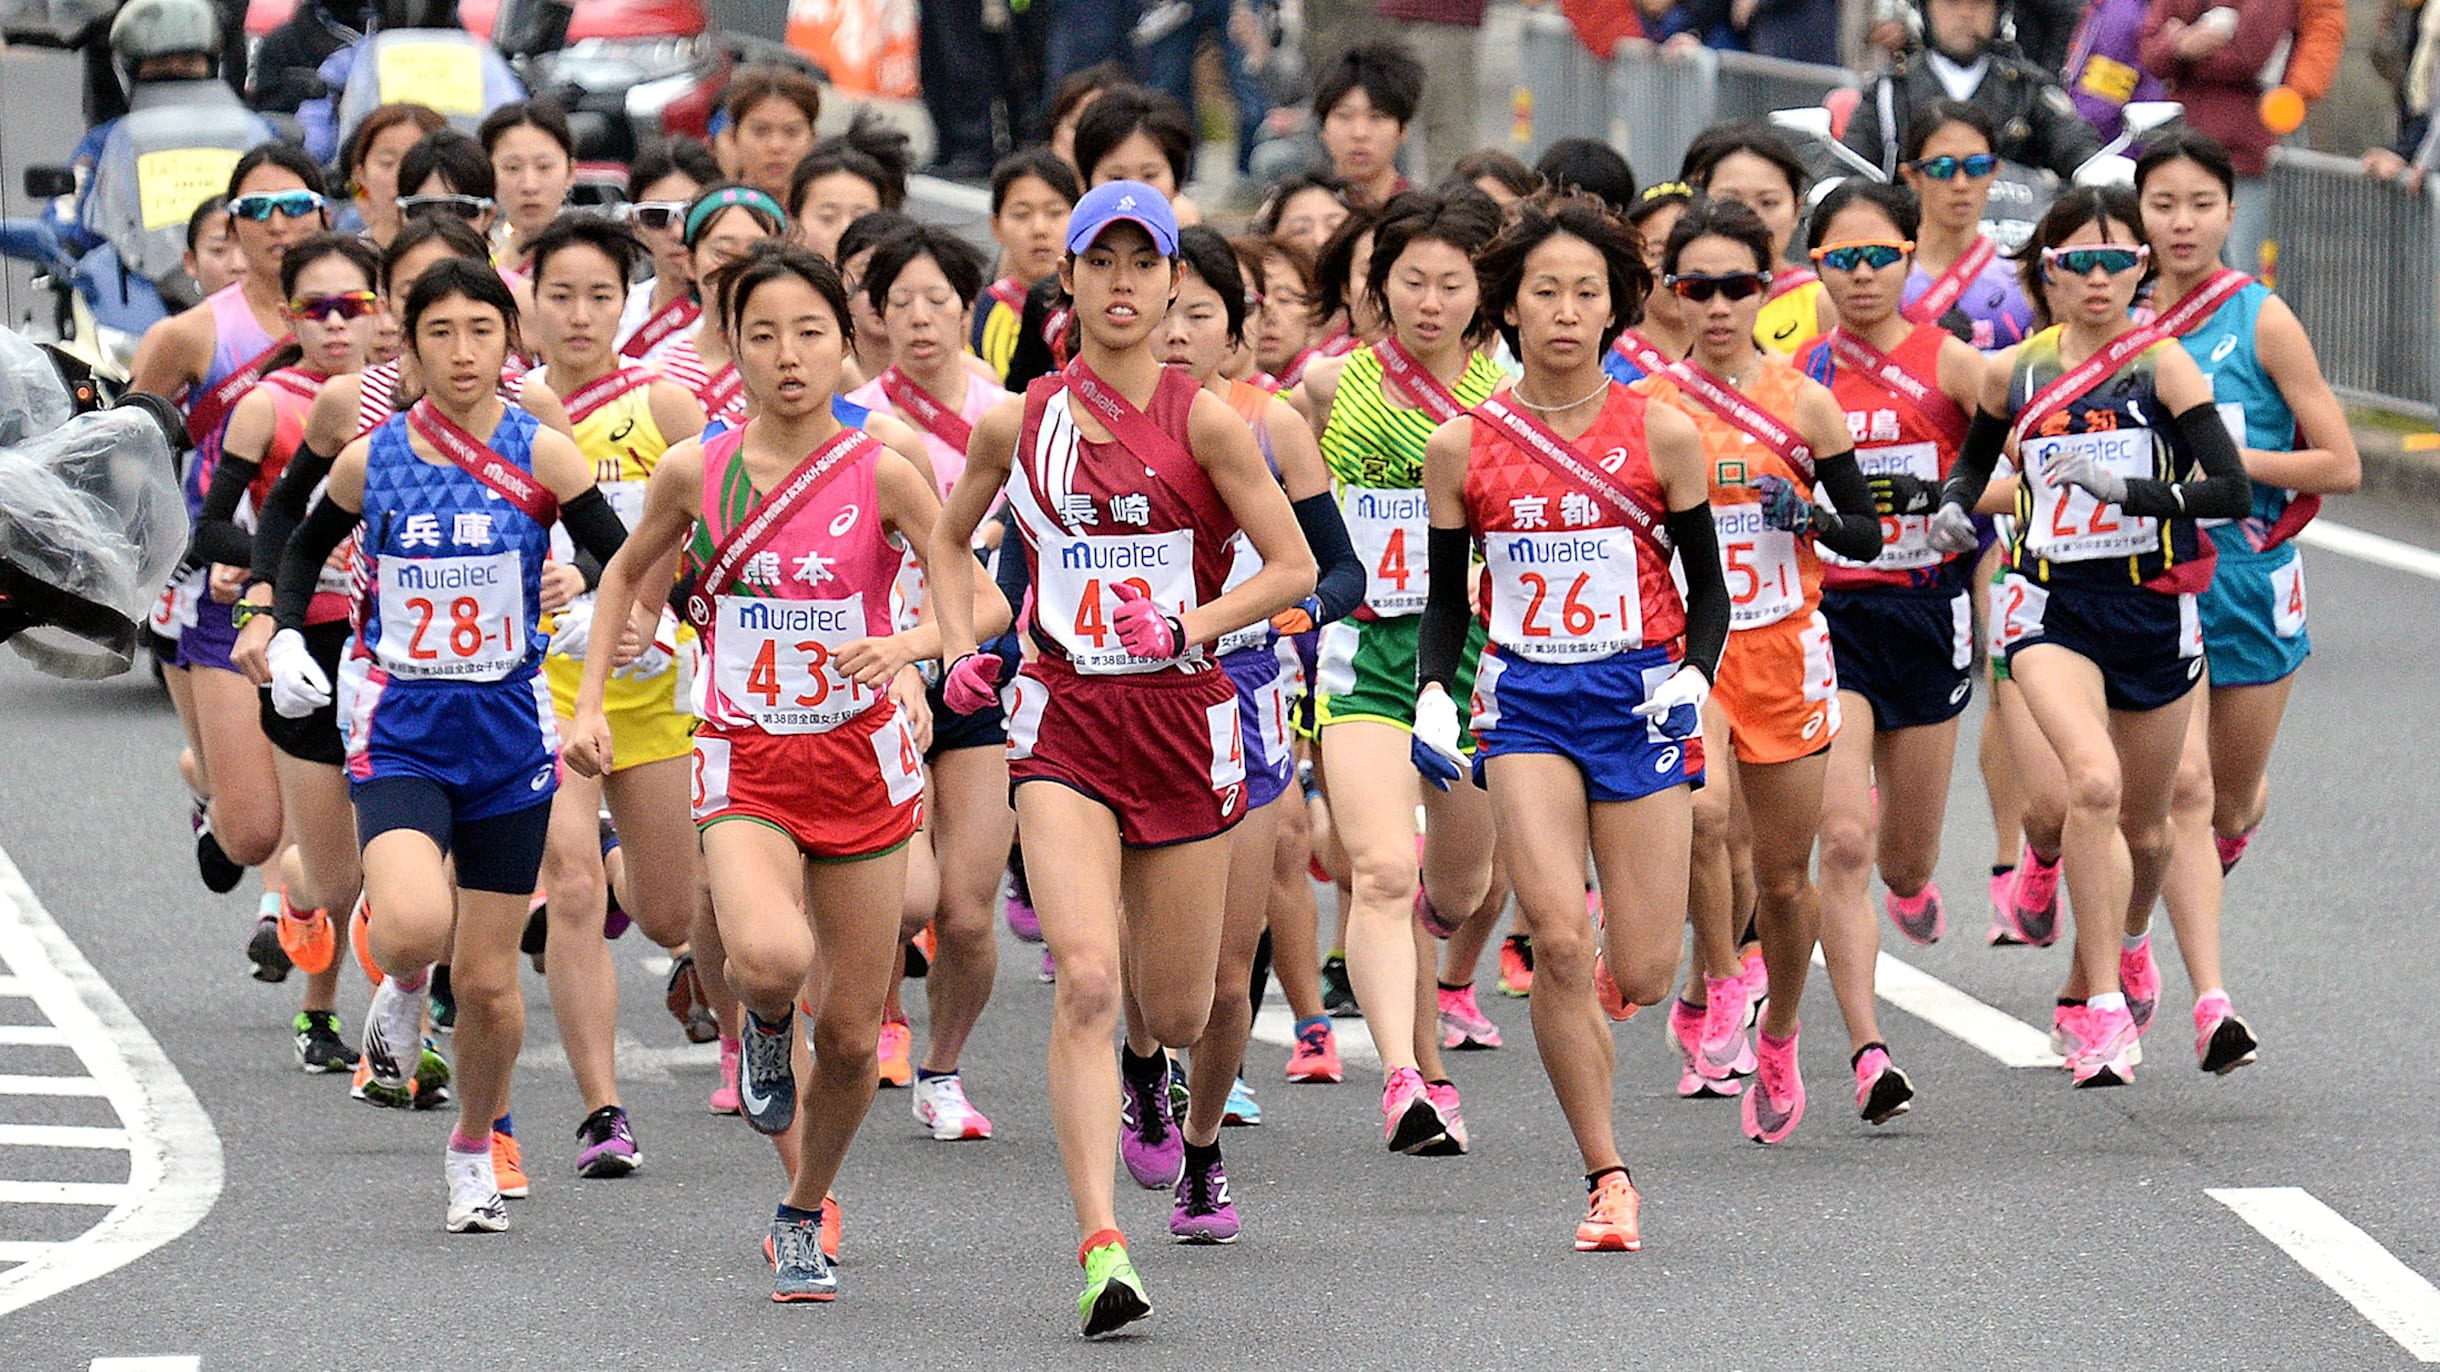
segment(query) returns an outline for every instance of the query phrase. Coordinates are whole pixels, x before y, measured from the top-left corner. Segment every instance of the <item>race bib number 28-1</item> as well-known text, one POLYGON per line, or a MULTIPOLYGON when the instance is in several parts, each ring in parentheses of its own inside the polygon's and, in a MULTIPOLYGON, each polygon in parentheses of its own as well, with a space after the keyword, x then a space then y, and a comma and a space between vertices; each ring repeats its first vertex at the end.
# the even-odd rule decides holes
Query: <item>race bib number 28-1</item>
POLYGON ((395 677, 486 681, 500 679, 528 658, 521 560, 516 552, 480 556, 386 559, 381 567, 379 597, 382 632, 377 652, 383 666, 395 677))

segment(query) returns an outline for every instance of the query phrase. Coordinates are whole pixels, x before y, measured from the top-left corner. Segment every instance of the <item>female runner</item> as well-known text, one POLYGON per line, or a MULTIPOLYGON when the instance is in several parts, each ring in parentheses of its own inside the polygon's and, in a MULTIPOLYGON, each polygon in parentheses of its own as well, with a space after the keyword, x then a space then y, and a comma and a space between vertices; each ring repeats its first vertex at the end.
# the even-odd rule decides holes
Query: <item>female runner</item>
POLYGON ((1905 282, 1903 316, 1913 322, 1950 328, 1977 350, 1990 351, 2020 342, 2032 325, 2033 310, 2009 262, 1981 229, 1998 163, 1993 153, 1994 129, 1989 115, 1977 105, 1941 99, 1920 110, 1911 122, 1899 173, 1903 183, 1919 197, 1921 221, 1914 258, 1905 282))
MULTIPOLYGON (((1226 855, 1220 837, 1243 816, 1246 787, 1236 688, 1202 645, 1292 607, 1313 591, 1314 566, 1286 501, 1238 414, 1159 361, 1150 344, 1177 284, 1177 224, 1164 195, 1142 182, 1110 181, 1085 193, 1071 218, 1061 279, 1074 304, 1075 360, 983 418, 933 545, 963 548, 1005 485, 1033 566, 1035 657, 1008 691, 1011 774, 1035 907, 1059 967, 1050 1054, 1052 1103, 1087 1276, 1077 1307, 1085 1336, 1106 1334, 1151 1312, 1116 1222, 1111 1159, 1118 1142, 1119 1072, 1109 1049, 1122 998, 1121 951, 1147 1028, 1159 1044, 1182 1049, 1202 1037, 1212 1005, 1225 898, 1208 874, 1226 855), (1265 564, 1243 586, 1222 593, 1230 537, 1242 527, 1265 564)), ((1000 659, 975 653, 971 559, 953 556, 931 563, 952 710, 988 704, 1000 659)), ((1134 1067, 1138 1078, 1166 1074, 1163 1061, 1134 1067)))
POLYGON ((445 116, 427 106, 409 103, 383 105, 366 114, 351 134, 339 158, 351 197, 336 226, 343 230, 361 232, 379 249, 385 249, 402 224, 397 202, 399 166, 406 153, 423 136, 446 125, 445 116))
POLYGON ((1941 892, 1934 881, 1959 717, 1972 694, 1971 560, 1938 554, 1925 540, 1926 516, 1955 458, 1980 384, 1981 354, 1935 324, 1912 321, 1898 307, 1920 218, 1916 196, 1906 188, 1852 178, 1833 189, 1813 211, 1809 247, 1837 322, 1798 355, 1797 368, 1832 389, 1882 518, 1883 551, 1867 565, 1827 556, 1822 604, 1838 669, 1840 727, 1829 754, 1820 822, 1821 946, 1849 1035, 1859 1114, 1877 1126, 1907 1109, 1914 1090, 1881 1038, 1873 988, 1880 933, 1867 899, 1876 865, 1888 888, 1885 903, 1891 922, 1912 942, 1933 943, 1946 929, 1941 892))
POLYGON ((836 261, 838 239, 846 227, 862 215, 878 210, 900 211, 906 200, 906 175, 912 160, 908 136, 861 112, 846 133, 820 140, 791 173, 787 204, 798 241, 826 259, 836 261))
MULTIPOLYGON (((1694 329, 1674 291, 1649 291, 1643 299, 1640 321, 1621 330, 1603 361, 1605 372, 1616 381, 1631 383, 1658 372, 1686 356, 1692 350, 1694 329)), ((1649 273, 1657 280, 1666 243, 1680 216, 1694 198, 1691 189, 1681 182, 1665 182, 1646 188, 1626 215, 1627 223, 1638 232, 1642 257, 1649 273)))
MULTIPOLYGON (((741 258, 752 245, 767 238, 785 236, 788 222, 777 201, 755 188, 734 183, 719 183, 701 190, 688 206, 680 229, 696 282, 706 282, 718 269, 741 258)), ((705 316, 694 330, 680 334, 656 359, 657 369, 690 392, 711 422, 734 426, 746 416, 743 383, 717 319, 705 316)))
POLYGON ((1782 357, 1790 356, 1823 329, 1819 280, 1813 271, 1788 264, 1787 254, 1802 215, 1808 179, 1803 164, 1786 140, 1768 126, 1754 123, 1731 123, 1710 128, 1696 138, 1684 156, 1679 178, 1701 195, 1745 204, 1764 222, 1769 234, 1769 292, 1757 313, 1757 343, 1782 357))
MULTIPOLYGON (((1819 610, 1821 567, 1814 543, 1860 562, 1877 557, 1882 536, 1839 404, 1828 390, 1759 348, 1753 324, 1772 275, 1772 232, 1737 200, 1708 200, 1688 206, 1666 242, 1663 280, 1696 330, 1693 354, 1655 378, 1654 393, 1689 413, 1703 438, 1725 578, 1732 601, 1731 633, 1704 717, 1705 755, 1715 772, 1695 799, 1691 914, 1705 998, 1694 1075, 1708 1086, 1685 1094, 1733 1094, 1725 1079, 1758 1069, 1758 1085, 1743 1093, 1743 1129, 1759 1143, 1781 1142, 1800 1121, 1806 1102, 1797 1060, 1798 1007, 1819 927, 1819 900, 1810 871, 1828 750, 1841 722, 1827 625, 1819 610), (1755 921, 1772 992, 1753 1050, 1744 1045, 1745 999, 1734 944, 1731 847, 1748 848, 1756 886, 1755 921), (1750 817, 1750 839, 1732 845, 1731 814, 1741 807, 1750 817), (1816 505, 1809 498, 1817 483, 1839 512, 1816 505)), ((1692 995, 1672 1015, 1680 1039, 1694 1037, 1692 995)))
POLYGON ((387 975, 368 1013, 362 1051, 376 1083, 399 1091, 418 1057, 424 986, 432 963, 451 961, 457 1014, 459 1120, 445 1150, 449 1231, 504 1231, 508 1221, 493 1162, 493 1124, 505 1111, 523 1024, 516 944, 541 861, 557 767, 557 737, 540 671, 539 600, 551 522, 564 523, 579 548, 607 560, 624 532, 576 445, 496 395, 502 369, 517 341, 515 300, 490 266, 452 258, 429 267, 408 298, 402 327, 427 389, 422 400, 339 452, 323 496, 289 542, 280 567, 269 661, 274 708, 295 719, 334 699, 330 680, 314 662, 302 634, 317 578, 329 554, 362 523, 368 569, 356 636, 339 683, 367 897, 380 914, 367 928, 372 959, 387 975))
POLYGON ((630 168, 629 199, 619 212, 649 252, 653 276, 631 287, 619 324, 617 347, 622 360, 657 367, 662 354, 701 319, 691 255, 682 232, 686 208, 703 187, 721 179, 707 148, 691 139, 678 138, 663 141, 639 155, 630 168))
POLYGON ((2212 403, 2212 386, 2173 338, 2221 301, 2196 291, 2151 324, 2137 325, 2129 312, 2150 260, 2135 195, 2121 189, 2078 188, 2061 197, 2037 225, 2025 262, 2028 290, 2048 286, 2048 308, 2061 321, 1989 360, 1972 431, 1932 521, 1933 546, 1948 553, 1973 547, 1970 510, 2004 450, 2023 474, 1998 619, 2011 677, 2066 774, 2063 866, 2076 918, 2074 991, 2086 1002, 2062 1007, 2067 1064, 2076 1087, 2130 1083, 2138 1031, 2120 975, 2121 936, 2131 922, 2147 921, 2171 852, 2168 811, 2204 651, 2193 591, 2209 583, 2213 559, 2195 520, 2244 518, 2252 505, 2242 461, 2212 403))
POLYGON ((565 114, 547 99, 510 102, 490 112, 482 121, 478 136, 492 169, 503 221, 499 257, 502 266, 530 276, 533 238, 558 217, 575 182, 575 144, 565 114))
POLYGON ((1602 359, 1652 281, 1632 231, 1589 196, 1522 201, 1518 219, 1481 257, 1483 315, 1495 321, 1525 370, 1514 386, 1437 430, 1426 447, 1425 478, 1433 509, 1430 602, 1423 620, 1417 718, 1441 720, 1434 748, 1457 759, 1452 689, 1473 615, 1466 568, 1478 536, 1488 555, 1491 630, 1473 690, 1474 771, 1486 786, 1516 892, 1537 933, 1533 1022, 1542 1060, 1583 1157, 1590 1202, 1574 1236, 1579 1252, 1640 1249, 1639 1202, 1612 1129, 1614 1046, 1591 992, 1618 1018, 1669 993, 1682 937, 1692 830, 1691 783, 1701 780, 1700 715, 1730 627, 1699 433, 1689 418, 1606 377, 1602 359), (1588 846, 1606 899, 1599 938, 1582 916, 1588 846), (1683 603, 1671 575, 1673 552, 1688 582, 1683 603))

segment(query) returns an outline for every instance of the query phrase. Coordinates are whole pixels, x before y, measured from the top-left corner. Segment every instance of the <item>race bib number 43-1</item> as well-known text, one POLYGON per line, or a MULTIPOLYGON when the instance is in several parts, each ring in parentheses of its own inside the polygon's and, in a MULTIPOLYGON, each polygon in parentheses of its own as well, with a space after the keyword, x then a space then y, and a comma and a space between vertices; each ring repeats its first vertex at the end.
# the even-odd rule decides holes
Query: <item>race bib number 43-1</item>
POLYGON ((516 552, 479 556, 384 559, 380 569, 379 601, 382 631, 376 655, 393 677, 488 681, 501 679, 530 656, 526 637, 521 558, 516 552))
POLYGON ((835 650, 868 634, 862 598, 813 601, 723 595, 716 599, 715 686, 720 696, 771 735, 824 733, 866 712, 879 697, 836 669, 835 650))
POLYGON ((1354 550, 1367 570, 1366 605, 1376 616, 1391 617, 1421 614, 1428 596, 1426 550, 1428 534, 1428 500, 1422 488, 1349 487, 1343 501, 1343 515, 1354 550))
POLYGON ((1642 624, 1635 540, 1626 528, 1602 528, 1579 531, 1495 533, 1485 537, 1488 570, 1493 582, 1490 637, 1506 651, 1527 659, 1548 662, 1586 661, 1641 647, 1642 624))
POLYGON ((1168 613, 1180 614, 1194 603, 1193 532, 1178 529, 1164 533, 1132 535, 1079 535, 1043 547, 1039 554, 1040 601, 1036 622, 1058 641, 1079 673, 1116 674, 1156 671, 1171 665, 1171 661, 1136 657, 1120 641, 1117 620, 1121 585, 1132 585, 1168 613))
POLYGON ((2024 440, 2019 465, 2034 478, 2034 510, 2026 534, 2031 551, 2051 561, 2077 561, 2135 555, 2159 546, 2159 521, 2150 517, 2130 515, 2115 505, 2105 505, 2080 487, 2061 486, 2047 475, 2053 464, 2069 454, 2088 453, 2102 466, 2127 479, 2155 476, 2154 436, 2148 428, 2127 429, 2024 440))

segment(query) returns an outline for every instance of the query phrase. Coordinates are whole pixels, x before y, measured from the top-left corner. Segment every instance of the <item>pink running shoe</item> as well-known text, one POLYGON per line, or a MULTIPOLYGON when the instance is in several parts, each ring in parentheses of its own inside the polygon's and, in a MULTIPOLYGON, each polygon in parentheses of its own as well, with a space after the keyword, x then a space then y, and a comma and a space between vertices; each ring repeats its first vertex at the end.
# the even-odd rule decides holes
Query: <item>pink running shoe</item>
POLYGON ((1858 1115, 1870 1124, 1877 1126, 1910 1110, 1914 1091, 1907 1075, 1892 1062, 1884 1044, 1869 1044, 1854 1057, 1858 1115))
POLYGON ((1460 1156, 1468 1152, 1469 1138, 1464 1121, 1458 1091, 1452 1082, 1426 1083, 1425 1095, 1443 1122, 1445 1132, 1442 1138, 1416 1151, 1421 1156, 1460 1156))
POLYGON ((1751 1027, 1757 1022, 1761 1006, 1769 997, 1769 972, 1760 948, 1756 946, 1745 950, 1741 956, 1741 971, 1738 980, 1742 982, 1741 992, 1744 1003, 1743 1027, 1751 1027))
POLYGON ((1757 1071, 1755 1083, 1745 1094, 1741 1108, 1745 1135, 1758 1143, 1775 1144, 1787 1139, 1802 1118, 1806 1100, 1798 1060, 1798 1035, 1792 1033, 1784 1039, 1758 1032, 1757 1071))
POLYGON ((2095 1009, 2089 1006, 2085 1009, 2084 1041, 2068 1063, 2073 1085, 2078 1088, 2130 1085, 2134 1066, 2133 1056, 2139 1032, 2127 1009, 2095 1009))
POLYGON ((1670 1038, 1681 1056, 1682 1070, 1677 1093, 1684 1098, 1725 1098, 1737 1096, 1742 1091, 1742 1082, 1734 1076, 1715 1081, 1703 1075, 1699 1067, 1702 1032, 1706 1022, 1707 1008, 1690 1005, 1681 998, 1673 998, 1669 1018, 1670 1038))
POLYGON ((1446 1127, 1427 1092, 1420 1072, 1413 1068, 1398 1068, 1388 1075, 1383 1096, 1386 1142, 1391 1151, 1414 1154, 1446 1137, 1446 1127))
POLYGON ((2132 949, 2122 947, 2119 963, 2120 983, 2127 1000, 2127 1009, 2138 1035, 2147 1032, 2156 1009, 2162 985, 2148 936, 2132 949))
POLYGON ((1500 1030, 1480 1012, 1472 984, 1454 989, 1443 987, 1438 990, 1438 1023, 1441 1034, 1441 1047, 1445 1050, 1487 1050, 1501 1048, 1503 1040, 1500 1030))
POLYGON ((2023 941, 2017 938, 2011 920, 2016 869, 2010 868, 2005 871, 1995 873, 1989 877, 1989 890, 1991 922, 1985 938, 1989 946, 2011 946, 2023 941))
POLYGON ((1317 1017, 1312 1021, 1300 1022, 1285 1073, 1290 1082, 1336 1084, 1344 1079, 1343 1065, 1336 1049, 1334 1032, 1327 1017, 1317 1017))
POLYGON ((2214 842, 2225 877, 2241 859, 2260 827, 2258 824, 2233 837, 2224 837, 2214 833, 2214 842))
POLYGON ((2234 1012, 2229 998, 2224 991, 2213 991, 2197 1001, 2194 1011, 2198 1065, 2203 1071, 2224 1075, 2258 1060, 2258 1042, 2246 1022, 2234 1012))
POLYGON ((1024 942, 1041 943, 1043 938, 1038 914, 1030 902, 1017 894, 1014 882, 1012 878, 1003 884, 1004 901, 1002 914, 1011 933, 1024 942))
POLYGON ((2061 869, 2058 858, 2043 860, 2027 842, 2020 854, 2020 862, 2015 874, 2009 920, 2009 941, 2037 947, 2047 947, 2056 941, 2058 930, 2058 899, 2061 869))
POLYGON ((1741 978, 1705 978, 1708 1002, 1695 1066, 1711 1083, 1754 1073, 1757 1060, 1747 1038, 1745 1023, 1747 1015, 1741 978))
POLYGON ((2051 1051, 2063 1060, 2063 1065, 2072 1063, 2080 1053, 2087 1035, 2086 1008, 2083 1002, 2054 1004, 2050 1042, 2051 1051))
POLYGON ((1945 914, 1940 890, 1936 881, 1929 883, 1913 897, 1902 897, 1893 891, 1885 893, 1884 907, 1890 921, 1905 938, 1918 945, 1928 945, 1937 942, 1945 932, 1945 914))
POLYGON ((710 1094, 709 1109, 713 1114, 737 1116, 740 1112, 737 1081, 741 1057, 741 1043, 737 1038, 723 1037, 719 1039, 719 1082, 710 1094))

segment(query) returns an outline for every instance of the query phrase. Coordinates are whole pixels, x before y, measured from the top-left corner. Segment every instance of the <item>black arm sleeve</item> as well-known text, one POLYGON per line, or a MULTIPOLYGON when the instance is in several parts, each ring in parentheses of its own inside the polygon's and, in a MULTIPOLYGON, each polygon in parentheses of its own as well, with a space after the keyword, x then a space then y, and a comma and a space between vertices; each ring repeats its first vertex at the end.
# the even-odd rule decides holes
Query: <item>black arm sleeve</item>
POLYGON ((1419 632, 1418 661, 1418 685, 1434 682, 1451 689, 1461 661, 1471 617, 1468 592, 1472 557, 1472 540, 1468 530, 1432 527, 1428 530, 1428 592, 1419 632))
POLYGON ((254 559, 254 537, 235 523, 235 514, 245 492, 260 473, 260 464, 223 452, 196 519, 184 560, 193 565, 217 564, 250 567, 254 559))
POLYGON ((283 545, 275 582, 274 618, 280 629, 302 629, 322 567, 333 551, 356 527, 362 517, 326 499, 319 501, 283 545))
POLYGON ((1315 594, 1321 608, 1316 623, 1327 623, 1344 617, 1362 603, 1366 585, 1365 567, 1354 551, 1336 502, 1325 492, 1294 502, 1292 508, 1318 566, 1315 594))
POLYGON ((2200 468, 2205 476, 2200 480, 2169 482, 2143 478, 2130 479, 2121 506, 2128 514, 2158 518, 2242 518, 2251 512, 2250 484, 2239 452, 2213 405, 2205 402, 2177 416, 2168 436, 2182 468, 2200 468))
POLYGON ((1006 662, 1006 670, 1013 672, 1023 653, 1016 625, 1031 586, 1032 574, 1029 555, 1024 540, 1012 526, 1001 541, 994 569, 995 582, 1010 607, 1011 631, 982 646, 985 651, 998 651, 1006 662))
POLYGON ((1973 416, 1966 439, 1948 479, 1941 487, 1938 504, 1955 503, 1971 515, 1990 481, 2004 447, 2009 427, 2008 419, 1991 415, 1978 407, 1973 416))
POLYGON ((288 542, 304 517, 314 488, 327 478, 334 460, 300 444, 257 515, 250 579, 253 584, 276 584, 288 542))
POLYGON ((581 548, 575 552, 570 564, 579 571, 583 586, 588 591, 597 590, 607 563, 581 548))
POLYGON ((1685 662, 1701 670, 1707 680, 1714 680, 1730 631, 1731 604, 1719 558, 1716 527, 1708 504, 1668 513, 1666 520, 1686 582, 1685 609, 1685 662))
MULTIPOLYGON (((627 529, 597 486, 587 488, 560 507, 560 523, 565 527, 577 549, 579 564, 589 554, 598 565, 606 565, 626 539, 627 529)), ((598 571, 588 587, 598 580, 598 571)))
POLYGON ((1814 535, 1819 543, 1851 561, 1868 562, 1878 556, 1882 546, 1881 528, 1874 501, 1852 449, 1816 460, 1815 479, 1837 508, 1835 512, 1816 506, 1814 535))

